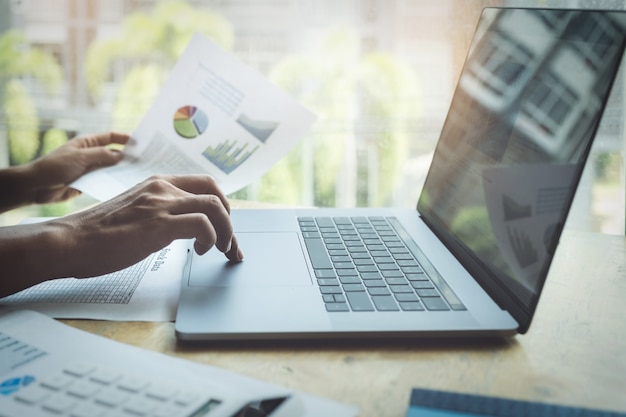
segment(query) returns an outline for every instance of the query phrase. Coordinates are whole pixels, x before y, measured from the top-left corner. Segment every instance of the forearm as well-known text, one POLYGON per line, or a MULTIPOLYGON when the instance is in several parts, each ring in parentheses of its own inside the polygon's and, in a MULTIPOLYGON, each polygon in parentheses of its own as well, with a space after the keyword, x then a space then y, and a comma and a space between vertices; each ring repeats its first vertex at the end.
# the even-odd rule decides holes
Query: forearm
POLYGON ((33 181, 32 164, 13 167, 0 170, 0 213, 16 208, 28 205, 35 202, 35 191, 33 181))
POLYGON ((67 257, 67 253, 64 236, 66 232, 59 224, 52 222, 4 227, 0 227, 0 262, 2 266, 2 272, 0 278, 0 297, 12 294, 39 283, 50 279, 64 277, 66 262, 72 263, 67 257))

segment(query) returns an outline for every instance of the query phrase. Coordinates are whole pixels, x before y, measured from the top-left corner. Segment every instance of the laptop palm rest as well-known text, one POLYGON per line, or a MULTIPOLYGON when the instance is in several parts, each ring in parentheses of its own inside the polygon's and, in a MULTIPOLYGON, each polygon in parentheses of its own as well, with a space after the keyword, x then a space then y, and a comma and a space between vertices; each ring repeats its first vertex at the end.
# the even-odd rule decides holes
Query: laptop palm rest
POLYGON ((283 286, 312 286, 312 281, 307 266, 302 245, 297 234, 293 232, 279 232, 271 233, 237 233, 237 239, 245 255, 244 261, 240 263, 232 263, 227 261, 224 254, 214 249, 202 256, 192 255, 188 286, 193 287, 254 287, 283 286))

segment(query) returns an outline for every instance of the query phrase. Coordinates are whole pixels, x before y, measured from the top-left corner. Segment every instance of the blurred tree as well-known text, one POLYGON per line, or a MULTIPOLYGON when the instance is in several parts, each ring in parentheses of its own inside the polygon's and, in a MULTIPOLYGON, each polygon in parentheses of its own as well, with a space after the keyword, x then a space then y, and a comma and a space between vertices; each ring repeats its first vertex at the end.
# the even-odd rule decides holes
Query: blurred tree
MULTIPOLYGON (((271 75, 272 80, 287 90, 319 116, 311 134, 287 158, 291 174, 285 188, 293 190, 307 190, 306 167, 312 166, 314 195, 311 202, 305 197, 286 194, 282 197, 288 202, 294 199, 318 206, 384 205, 388 202, 408 151, 407 126, 419 112, 417 79, 409 67, 393 56, 376 52, 363 54, 359 37, 355 29, 338 29, 325 36, 312 53, 291 56, 276 65, 271 75), (368 188, 365 192, 356 190, 359 164, 368 164, 364 172, 370 170, 368 179, 363 186, 368 188), (365 149, 373 157, 366 161, 358 161, 357 149, 365 149), (364 200, 357 201, 357 195, 365 195, 364 200)), ((285 166, 278 166, 263 177, 260 195, 263 199, 262 189, 278 182, 283 186, 285 166)))
POLYGON ((225 49, 231 49, 234 42, 234 31, 229 21, 214 12, 196 8, 183 1, 160 1, 149 14, 138 12, 127 16, 122 23, 122 28, 119 36, 105 40, 96 40, 90 46, 87 53, 85 72, 90 93, 96 100, 102 92, 103 87, 116 62, 122 62, 125 69, 125 76, 117 92, 113 116, 113 129, 131 132, 149 108, 169 72, 195 32, 200 32, 225 49))
POLYGON ((35 105, 24 86, 22 80, 29 77, 35 80, 45 87, 49 93, 54 93, 61 84, 62 76, 60 67, 53 56, 39 49, 29 47, 22 33, 12 30, 4 33, 0 38, 0 102, 2 109, 0 116, 5 119, 9 146, 10 161, 14 164, 22 164, 29 161, 35 157, 39 148, 39 121, 35 105))

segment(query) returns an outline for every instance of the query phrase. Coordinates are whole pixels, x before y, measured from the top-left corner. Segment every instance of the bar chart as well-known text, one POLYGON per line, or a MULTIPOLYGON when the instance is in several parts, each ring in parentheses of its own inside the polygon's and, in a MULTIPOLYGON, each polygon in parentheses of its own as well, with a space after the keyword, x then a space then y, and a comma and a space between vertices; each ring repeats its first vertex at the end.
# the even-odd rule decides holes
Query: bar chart
POLYGON ((226 140, 219 143, 215 146, 210 146, 206 148, 202 155, 210 161, 226 174, 229 174, 246 161, 259 147, 259 145, 251 148, 248 143, 241 145, 236 140, 226 140))

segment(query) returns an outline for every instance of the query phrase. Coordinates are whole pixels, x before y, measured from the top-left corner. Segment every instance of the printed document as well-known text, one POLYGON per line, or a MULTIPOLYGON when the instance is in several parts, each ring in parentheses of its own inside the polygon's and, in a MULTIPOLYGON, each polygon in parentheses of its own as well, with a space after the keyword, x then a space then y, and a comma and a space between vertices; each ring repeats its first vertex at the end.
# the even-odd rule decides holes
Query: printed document
POLYGON ((79 179, 71 186, 101 201, 113 197, 154 174, 208 174, 213 176, 225 194, 233 193, 256 180, 287 154, 309 129, 315 120, 315 116, 282 90, 272 84, 259 73, 244 64, 234 56, 218 47, 202 35, 195 34, 148 112, 141 121, 132 136, 131 143, 124 148, 125 159, 115 166, 98 170, 79 179))
POLYGON ((166 247, 150 255, 136 264, 119 271, 88 279, 63 278, 44 282, 7 297, 0 299, 0 307, 27 308, 56 318, 108 320, 117 321, 174 321, 180 292, 180 280, 190 244, 189 240, 176 240, 166 247))

